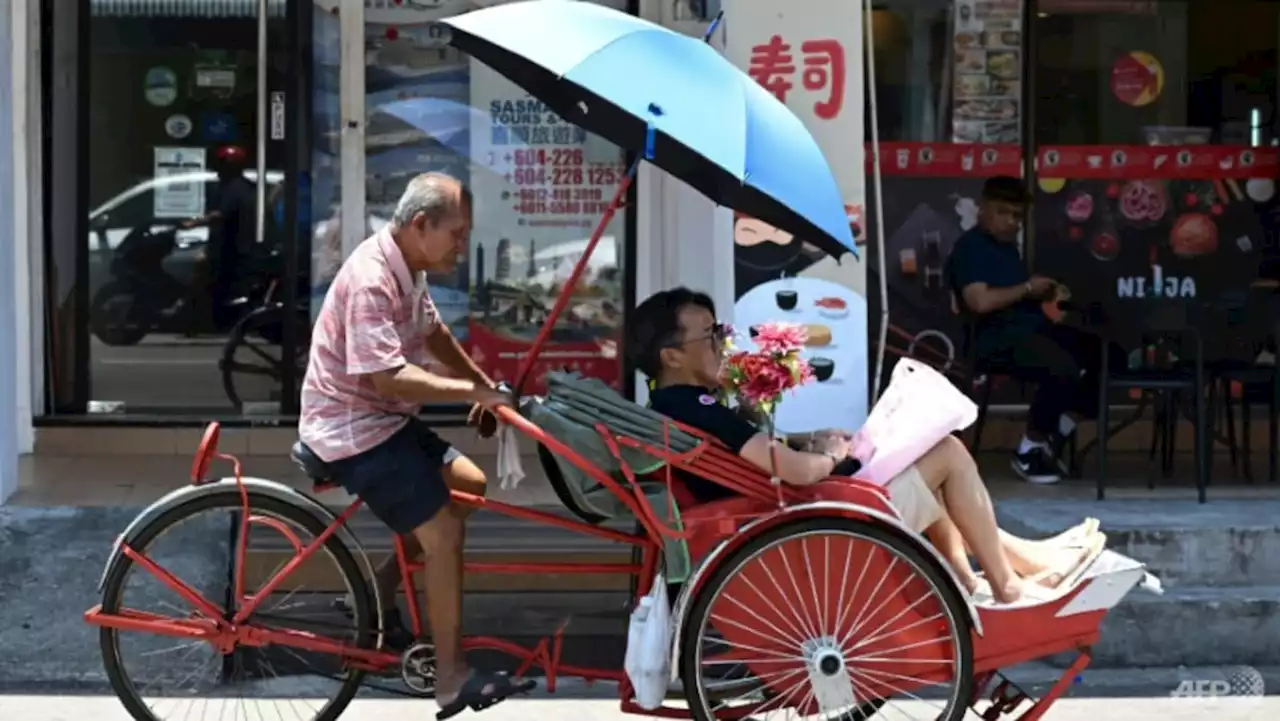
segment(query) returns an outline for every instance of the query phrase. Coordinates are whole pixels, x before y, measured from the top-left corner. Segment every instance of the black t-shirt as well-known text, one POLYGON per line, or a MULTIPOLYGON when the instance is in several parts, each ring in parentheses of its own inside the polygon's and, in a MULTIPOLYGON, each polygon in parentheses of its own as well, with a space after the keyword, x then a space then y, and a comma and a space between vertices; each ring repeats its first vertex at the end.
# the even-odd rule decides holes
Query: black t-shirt
MULTIPOLYGON (((671 419, 707 433, 721 442, 733 453, 738 454, 750 439, 761 432, 755 425, 745 420, 730 408, 718 402, 715 390, 698 386, 682 385, 654 389, 650 394, 650 407, 671 419)), ((678 475, 693 496, 700 502, 704 503, 733 496, 731 491, 713 482, 683 471, 676 470, 678 475)), ((832 475, 854 475, 861 465, 855 459, 847 458, 837 463, 832 475)))
MULTIPOLYGON (((650 394, 650 405, 652 409, 678 422, 705 432, 720 441, 733 453, 739 453, 748 441, 760 432, 755 426, 737 415, 733 410, 719 403, 714 390, 698 386, 682 385, 655 389, 650 394)), ((713 482, 683 471, 676 470, 677 474, 690 492, 699 502, 708 502, 733 496, 731 491, 713 482)))
MULTIPOLYGON (((950 282, 959 303, 963 303, 962 289, 972 283, 983 283, 993 288, 1013 287, 1026 283, 1030 277, 1016 244, 1000 241, 978 226, 961 235, 956 241, 948 262, 950 282)), ((1005 350, 1020 339, 1040 328, 1047 321, 1038 301, 1025 299, 1013 305, 979 317, 976 326, 978 353, 983 356, 1005 350)))

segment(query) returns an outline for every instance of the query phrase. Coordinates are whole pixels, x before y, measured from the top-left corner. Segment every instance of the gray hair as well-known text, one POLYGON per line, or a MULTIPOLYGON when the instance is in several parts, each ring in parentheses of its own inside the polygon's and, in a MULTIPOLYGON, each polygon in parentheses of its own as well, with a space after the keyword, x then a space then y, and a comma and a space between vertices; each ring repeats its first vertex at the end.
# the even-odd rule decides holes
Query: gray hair
POLYGON ((446 174, 438 172, 427 172, 419 175, 410 180, 398 202, 391 221, 393 227, 400 228, 409 225, 420 212, 433 226, 461 211, 455 192, 455 188, 460 189, 461 201, 468 209, 471 205, 471 192, 461 181, 446 174))

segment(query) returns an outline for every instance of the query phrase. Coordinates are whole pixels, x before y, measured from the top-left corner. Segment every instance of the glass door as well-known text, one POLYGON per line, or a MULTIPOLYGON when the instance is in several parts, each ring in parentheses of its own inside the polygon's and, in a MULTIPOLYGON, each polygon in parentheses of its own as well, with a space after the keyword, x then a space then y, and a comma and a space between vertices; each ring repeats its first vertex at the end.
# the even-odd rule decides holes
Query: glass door
POLYGON ((296 93, 296 42, 284 0, 222 0, 198 4, 183 0, 161 0, 144 5, 123 0, 91 0, 87 36, 87 194, 88 235, 81 281, 87 285, 88 411, 126 414, 277 415, 289 406, 294 373, 285 361, 286 303, 294 300, 286 274, 297 262, 285 262, 296 250, 296 224, 287 223, 297 206, 290 151, 290 101, 296 93))

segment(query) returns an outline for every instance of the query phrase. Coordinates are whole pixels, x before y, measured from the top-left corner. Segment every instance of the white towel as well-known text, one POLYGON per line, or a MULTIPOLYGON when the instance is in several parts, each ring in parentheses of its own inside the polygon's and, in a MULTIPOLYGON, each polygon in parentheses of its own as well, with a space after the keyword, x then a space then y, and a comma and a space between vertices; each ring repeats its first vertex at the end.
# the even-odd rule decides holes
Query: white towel
POLYGON ((516 488, 525 475, 521 464, 517 433, 513 427, 503 423, 498 432, 498 441, 497 474, 500 480, 500 489, 507 490, 516 488))

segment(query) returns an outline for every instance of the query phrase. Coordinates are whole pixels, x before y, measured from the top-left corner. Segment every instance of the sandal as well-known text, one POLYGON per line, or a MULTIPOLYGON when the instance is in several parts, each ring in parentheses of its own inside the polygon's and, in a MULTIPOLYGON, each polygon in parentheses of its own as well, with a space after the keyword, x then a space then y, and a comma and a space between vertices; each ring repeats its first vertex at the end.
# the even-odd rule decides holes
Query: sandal
POLYGON ((1107 538, 1105 534, 1097 533, 1084 543, 1071 545, 1067 547, 1073 550, 1081 550, 1085 552, 1066 570, 1049 570, 1026 577, 1027 581, 1055 590, 1060 590, 1066 587, 1074 586, 1079 579, 1105 550, 1107 538))
POLYGON ((489 708, 514 695, 529 692, 537 685, 534 680, 523 680, 516 683, 505 673, 483 674, 474 672, 463 684, 456 696, 447 703, 440 703, 440 708, 436 718, 440 721, 450 718, 468 708, 478 712, 489 708))

